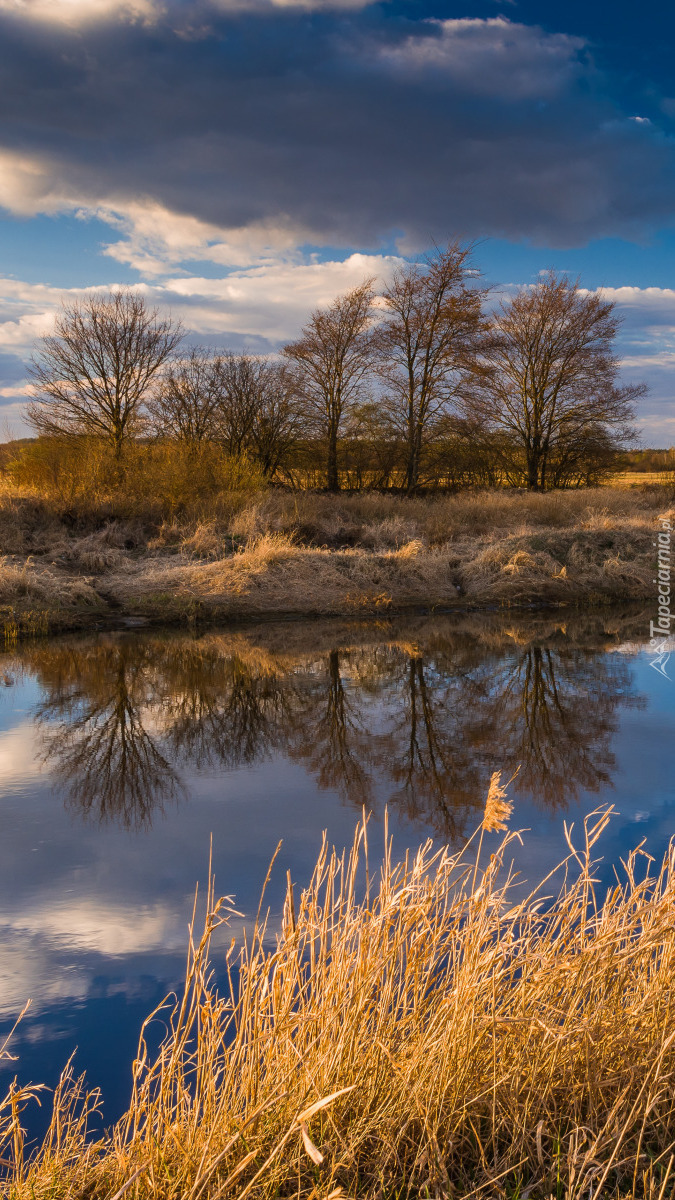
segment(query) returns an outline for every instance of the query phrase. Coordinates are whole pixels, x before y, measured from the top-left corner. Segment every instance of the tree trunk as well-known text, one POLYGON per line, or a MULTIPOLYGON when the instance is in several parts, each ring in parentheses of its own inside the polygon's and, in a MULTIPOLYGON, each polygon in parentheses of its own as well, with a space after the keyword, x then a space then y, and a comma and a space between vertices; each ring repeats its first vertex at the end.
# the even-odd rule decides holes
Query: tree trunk
POLYGON ((332 426, 328 429, 327 462, 327 489, 331 492, 339 492, 340 486, 338 467, 337 442, 337 428, 332 426))
POLYGON ((539 456, 535 449, 528 447, 527 456, 527 488, 531 491, 537 491, 541 490, 540 486, 539 469, 539 456))
POLYGON ((417 430, 413 427, 410 431, 408 439, 408 447, 405 480, 405 489, 408 494, 412 494, 416 491, 419 480, 420 446, 420 441, 417 430))

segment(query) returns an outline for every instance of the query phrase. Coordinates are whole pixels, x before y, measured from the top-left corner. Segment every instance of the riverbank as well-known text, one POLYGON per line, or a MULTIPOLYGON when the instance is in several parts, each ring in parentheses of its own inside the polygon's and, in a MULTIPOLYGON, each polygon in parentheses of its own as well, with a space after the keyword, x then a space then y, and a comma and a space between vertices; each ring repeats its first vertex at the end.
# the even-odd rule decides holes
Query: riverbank
POLYGON ((13 1200, 82 1197, 92 1200, 237 1200, 281 1197, 379 1200, 400 1196, 578 1198, 592 1195, 661 1200, 672 1193, 675 1036, 673 1005, 675 867, 671 855, 653 873, 638 851, 627 858, 610 896, 595 893, 594 864, 609 815, 597 812, 575 834, 560 869, 529 896, 509 874, 510 836, 497 840, 509 821, 512 806, 498 776, 493 776, 479 831, 468 847, 455 856, 429 842, 400 864, 367 843, 366 828, 358 827, 352 853, 337 854, 324 844, 312 878, 300 892, 289 882, 283 914, 270 930, 265 918, 252 921, 245 941, 229 946, 230 996, 216 993, 209 968, 210 941, 224 954, 230 905, 209 892, 204 930, 193 929, 184 994, 153 1014, 168 1032, 156 1057, 141 1038, 129 1110, 113 1128, 89 1135, 99 1098, 65 1070, 46 1141, 30 1156, 25 1153, 18 1115, 34 1092, 16 1087, 0 1107, 0 1191, 13 1200), (364 895, 364 861, 370 853, 370 884, 364 895))
POLYGON ((121 516, 111 507, 69 509, 26 494, 5 493, 0 500, 0 621, 7 635, 105 627, 118 623, 201 623, 284 615, 341 616, 411 609, 476 609, 505 606, 601 605, 653 597, 654 534, 659 516, 675 516, 672 495, 664 488, 603 488, 538 495, 501 491, 415 499, 367 494, 336 496, 274 492, 232 499, 216 516, 147 520, 141 515, 121 516))

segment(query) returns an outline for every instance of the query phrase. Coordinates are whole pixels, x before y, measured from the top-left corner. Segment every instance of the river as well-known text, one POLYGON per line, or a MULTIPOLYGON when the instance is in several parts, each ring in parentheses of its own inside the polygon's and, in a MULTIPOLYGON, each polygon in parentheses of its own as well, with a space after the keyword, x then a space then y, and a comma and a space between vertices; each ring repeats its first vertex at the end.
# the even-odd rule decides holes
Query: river
POLYGON ((0 1086, 14 1075, 52 1086, 68 1057, 103 1091, 106 1121, 124 1110, 140 1021, 182 977, 195 885, 206 883, 211 842, 217 892, 230 894, 242 916, 234 919, 234 936, 252 919, 271 856, 283 841, 267 894, 272 932, 280 910, 287 869, 301 887, 315 861, 323 830, 337 847, 349 844, 363 808, 368 814, 371 858, 382 844, 385 809, 396 854, 430 837, 458 848, 479 823, 492 771, 501 770, 514 806, 511 828, 528 831, 513 851, 521 877, 535 881, 564 854, 563 821, 579 829, 586 813, 611 803, 617 810, 603 839, 599 879, 608 884, 622 856, 644 838, 648 851, 660 858, 675 830, 675 683, 651 668, 645 614, 630 609, 588 615, 500 613, 363 622, 290 622, 216 630, 104 633, 25 644, 0 655, 0 1037, 9 1030, 27 1000, 32 1001, 10 1045, 18 1061, 0 1063, 0 1086))

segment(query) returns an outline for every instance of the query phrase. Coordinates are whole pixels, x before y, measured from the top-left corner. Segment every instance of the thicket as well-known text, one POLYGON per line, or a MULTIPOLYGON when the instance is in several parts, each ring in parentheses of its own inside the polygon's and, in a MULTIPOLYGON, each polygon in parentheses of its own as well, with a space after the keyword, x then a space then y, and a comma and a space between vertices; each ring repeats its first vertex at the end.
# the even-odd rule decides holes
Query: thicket
POLYGON ((668 448, 651 448, 639 449, 623 452, 618 461, 620 466, 626 470, 637 473, 650 473, 657 472, 670 475, 675 477, 675 445, 668 448))
POLYGON ((197 445, 174 440, 130 440, 119 459, 109 444, 100 438, 43 437, 20 445, 14 453, 10 450, 5 463, 5 477, 16 489, 33 490, 53 501, 62 512, 69 509, 74 516, 98 510, 102 517, 131 518, 159 522, 178 513, 196 516, 206 512, 215 517, 231 511, 233 496, 256 493, 265 489, 265 477, 258 464, 245 454, 233 456, 219 443, 205 442, 197 445))

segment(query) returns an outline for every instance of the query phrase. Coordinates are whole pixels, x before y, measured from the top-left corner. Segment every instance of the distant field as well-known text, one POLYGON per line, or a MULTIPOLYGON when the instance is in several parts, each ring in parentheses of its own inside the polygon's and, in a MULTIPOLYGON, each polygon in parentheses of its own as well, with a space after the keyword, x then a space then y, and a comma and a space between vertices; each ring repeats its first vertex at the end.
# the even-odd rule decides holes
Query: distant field
POLYGON ((637 486, 647 484, 660 484, 665 485, 671 483, 675 486, 675 470, 667 470, 647 472, 629 471, 618 472, 608 480, 606 486, 637 486))

